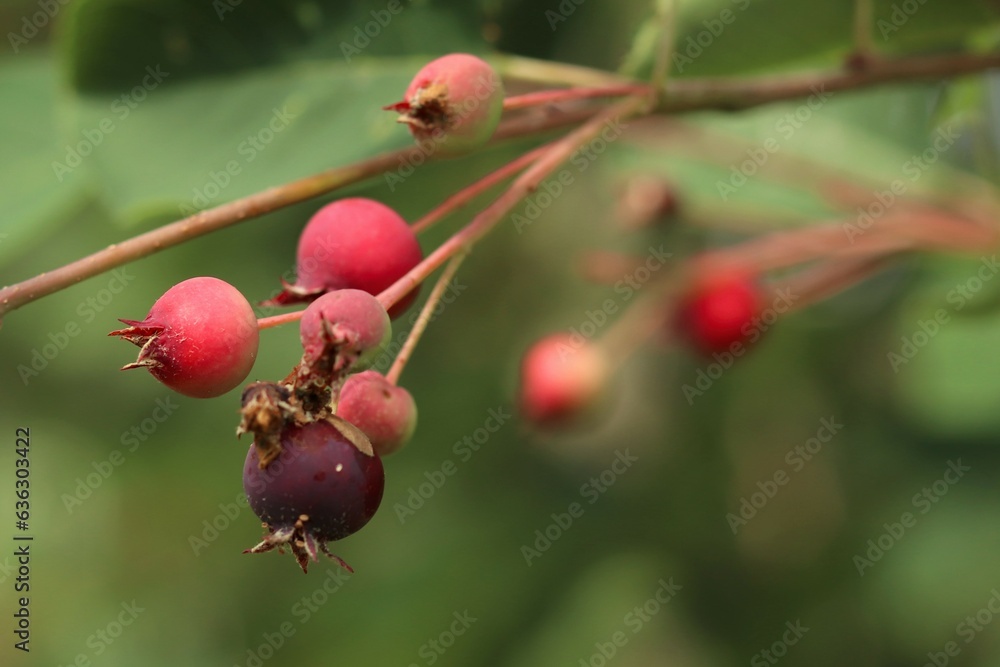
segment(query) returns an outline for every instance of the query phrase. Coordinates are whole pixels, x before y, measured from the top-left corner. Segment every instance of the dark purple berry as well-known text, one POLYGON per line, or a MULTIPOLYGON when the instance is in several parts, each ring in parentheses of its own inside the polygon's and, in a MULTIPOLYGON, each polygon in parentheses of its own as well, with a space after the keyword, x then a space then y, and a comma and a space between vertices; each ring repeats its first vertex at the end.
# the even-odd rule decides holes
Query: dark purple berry
POLYGON ((373 517, 381 502, 384 486, 383 465, 363 434, 345 421, 334 419, 286 426, 280 435, 281 453, 262 469, 256 445, 251 446, 245 461, 243 482, 250 506, 269 531, 262 542, 247 552, 258 553, 285 546, 290 548, 302 569, 306 572, 309 558, 317 562, 320 550, 350 570, 348 565, 328 551, 325 542, 341 539, 359 530, 373 517), (363 452, 359 445, 369 450, 363 452))

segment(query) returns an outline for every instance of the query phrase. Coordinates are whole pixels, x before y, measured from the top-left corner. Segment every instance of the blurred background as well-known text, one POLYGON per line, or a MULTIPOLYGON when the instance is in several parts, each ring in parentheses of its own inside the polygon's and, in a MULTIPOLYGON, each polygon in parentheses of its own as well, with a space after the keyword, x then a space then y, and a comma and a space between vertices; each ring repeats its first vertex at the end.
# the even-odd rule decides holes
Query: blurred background
MULTIPOLYGON (((608 298, 624 309, 623 292, 580 278, 580 253, 607 248, 643 256, 660 246, 676 259, 773 228, 810 224, 833 215, 813 183, 787 178, 791 157, 888 184, 901 178, 910 193, 946 184, 963 172, 997 182, 998 80, 979 75, 953 83, 902 85, 835 95, 806 116, 800 100, 737 114, 693 113, 662 135, 663 122, 641 123, 586 165, 568 165, 575 182, 528 226, 502 223, 458 273, 464 291, 440 311, 402 377, 421 410, 416 439, 386 462, 386 489, 381 511, 363 531, 331 546, 357 570, 350 578, 325 561, 303 576, 289 555, 241 556, 261 535, 259 520, 242 505, 241 468, 249 442, 235 440, 239 392, 208 401, 174 395, 143 372, 119 373, 135 348, 106 336, 120 317, 139 319, 166 288, 192 275, 215 275, 236 285, 254 302, 269 297, 292 268, 298 232, 328 196, 245 222, 92 279, 6 315, 0 335, 0 541, 0 665, 288 665, 315 662, 378 665, 817 665, 1000 664, 1000 490, 994 482, 1000 466, 1000 281, 989 256, 910 255, 864 285, 777 321, 750 353, 726 370, 674 343, 647 345, 617 372, 600 415, 569 433, 539 434, 516 416, 517 360, 531 341, 554 331, 584 331, 608 298), (31 431, 31 651, 14 650, 14 433, 19 426, 31 431), (679 217, 641 230, 622 231, 622 194, 635 177, 670 179, 682 204, 679 217), (773 160, 723 201, 719 190, 752 150, 771 138, 781 145, 773 160), (943 130, 956 137, 946 150, 926 153, 943 130), (948 320, 929 335, 926 324, 943 308, 948 320)), ((514 54, 642 75, 650 71, 652 3, 636 0, 512 0, 380 2, 132 0, 0 1, 0 284, 16 282, 198 209, 409 144, 409 136, 381 106, 393 103, 422 63, 450 51, 514 54)), ((791 0, 695 0, 679 3, 679 76, 772 74, 805 67, 837 66, 851 49, 852 2, 802 3, 791 0)), ((874 44, 889 54, 990 49, 1000 34, 996 2, 875 2, 874 44)), ((538 137, 423 166, 399 185, 378 178, 339 193, 378 198, 412 221, 462 186, 536 144, 538 137)), ((254 378, 279 380, 301 356, 295 326, 264 331, 254 378)), ((420 238, 428 252, 468 219, 456 214, 420 238)))

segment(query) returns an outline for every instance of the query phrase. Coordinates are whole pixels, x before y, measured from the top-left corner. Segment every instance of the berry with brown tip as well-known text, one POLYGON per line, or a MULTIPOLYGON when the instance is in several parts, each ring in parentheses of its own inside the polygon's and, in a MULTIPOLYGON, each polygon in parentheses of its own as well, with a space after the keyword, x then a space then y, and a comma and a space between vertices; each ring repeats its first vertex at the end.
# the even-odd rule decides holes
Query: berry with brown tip
POLYGON ((500 121, 505 93, 502 80, 490 65, 478 57, 463 53, 454 53, 431 61, 418 72, 407 89, 404 100, 384 109, 400 112, 399 122, 406 123, 414 137, 421 143, 428 142, 433 149, 449 153, 465 152, 485 144, 492 136, 500 121))
POLYGON ((347 569, 352 570, 344 561, 329 552, 325 542, 341 539, 358 531, 373 517, 381 502, 384 489, 384 473, 382 463, 362 433, 342 420, 334 418, 298 425, 294 423, 283 428, 280 436, 281 454, 262 468, 256 445, 251 445, 244 464, 243 484, 250 506, 269 531, 261 543, 246 552, 259 553, 286 546, 291 549, 303 571, 307 571, 308 560, 318 561, 318 553, 324 553, 347 569))
POLYGON ((110 333, 141 347, 137 361, 124 366, 123 370, 143 367, 165 385, 184 395, 201 398, 215 397, 232 390, 246 379, 255 361, 259 342, 259 334, 256 317, 250 304, 235 287, 215 277, 196 277, 184 281, 171 288, 155 302, 144 320, 119 320, 130 326, 110 333))

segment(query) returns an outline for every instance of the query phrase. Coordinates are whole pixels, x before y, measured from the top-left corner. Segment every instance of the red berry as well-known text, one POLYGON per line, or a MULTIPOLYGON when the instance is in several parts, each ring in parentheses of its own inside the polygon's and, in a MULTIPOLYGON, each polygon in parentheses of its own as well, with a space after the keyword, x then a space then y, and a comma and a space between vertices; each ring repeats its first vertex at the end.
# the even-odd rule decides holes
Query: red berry
POLYGON ((392 384, 381 374, 372 370, 349 376, 341 389, 337 405, 337 415, 359 428, 367 435, 375 451, 382 457, 398 450, 408 442, 415 431, 417 420, 417 410, 414 400, 407 390, 392 384))
POLYGON ((257 553, 288 545, 305 572, 309 558, 318 562, 318 551, 323 552, 349 569, 347 565, 327 551, 326 542, 341 539, 361 529, 373 516, 381 503, 384 487, 383 466, 377 454, 359 450, 347 424, 323 420, 285 427, 280 434, 281 454, 261 469, 256 445, 251 445, 244 465, 243 484, 250 506, 270 531, 261 543, 247 551, 257 553))
POLYGON ((587 341, 580 341, 567 334, 552 334, 536 342, 527 352, 522 362, 521 369, 519 403, 524 416, 533 423, 542 426, 558 426, 582 415, 597 403, 607 379, 609 370, 607 361, 598 347, 587 341))
MULTIPOLYGON (((357 289, 376 295, 390 286, 417 265, 424 257, 412 228, 394 211, 380 202, 363 198, 348 198, 325 205, 310 219, 299 239, 297 254, 297 282, 293 285, 286 285, 284 292, 271 302, 279 305, 309 301, 326 292, 339 289, 357 289)), ((406 310, 416 298, 419 289, 415 288, 389 310, 390 316, 396 317, 406 310)))
POLYGON ((300 322, 300 334, 306 363, 326 367, 333 371, 360 370, 369 366, 389 342, 391 335, 391 324, 388 314, 377 299, 369 293, 355 289, 344 289, 330 292, 318 298, 306 308, 300 322), (329 364, 320 363, 325 357, 329 364))
POLYGON ((414 137, 420 142, 433 142, 434 148, 450 153, 464 152, 481 146, 491 138, 499 123, 503 108, 504 88, 501 79, 493 68, 480 58, 465 53, 456 53, 439 58, 425 65, 417 74, 408 87, 403 101, 384 108, 400 112, 399 122, 407 123, 414 137))
POLYGON ((154 303, 145 319, 139 321, 121 319, 129 328, 113 331, 109 335, 118 336, 141 347, 137 361, 124 366, 122 370, 144 367, 156 378, 171 389, 189 396, 203 398, 218 396, 233 389, 245 380, 254 364, 259 342, 259 334, 256 317, 249 303, 237 289, 222 280, 211 277, 197 277, 182 282, 171 288, 154 303))
POLYGON ((754 318, 759 315, 762 307, 762 298, 758 284, 751 278, 741 273, 726 273, 700 278, 678 304, 676 325, 679 331, 693 346, 708 355, 729 350, 736 343, 744 344, 751 333, 754 318))

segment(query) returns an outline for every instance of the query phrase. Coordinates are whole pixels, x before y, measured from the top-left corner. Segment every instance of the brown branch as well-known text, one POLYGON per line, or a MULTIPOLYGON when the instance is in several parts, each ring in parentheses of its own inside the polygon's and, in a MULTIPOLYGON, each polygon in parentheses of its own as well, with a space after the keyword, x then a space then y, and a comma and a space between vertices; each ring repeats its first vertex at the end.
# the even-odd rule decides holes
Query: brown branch
MULTIPOLYGON (((355 164, 336 168, 209 209, 116 244, 69 264, 0 290, 0 317, 25 304, 126 263, 219 229, 312 198, 384 173, 417 154, 421 148, 410 148, 382 154, 355 164)), ((861 71, 837 71, 736 79, 720 78, 672 80, 662 94, 657 112, 672 113, 712 109, 741 110, 776 101, 807 97, 820 91, 833 92, 870 87, 889 82, 925 81, 973 73, 1000 66, 1000 55, 956 55, 877 60, 861 71)), ((505 74, 528 80, 550 80, 589 86, 613 85, 625 82, 615 75, 568 65, 509 57, 503 60, 505 74)), ((522 114, 503 124, 497 134, 497 139, 537 134, 555 128, 573 124, 594 116, 595 109, 585 108, 549 113, 522 114)))
POLYGON ((832 93, 847 90, 859 90, 891 82, 906 82, 929 81, 976 73, 1000 66, 1000 54, 960 54, 943 56, 911 57, 890 60, 874 60, 865 69, 858 71, 818 71, 798 74, 733 78, 673 79, 662 95, 658 111, 672 113, 714 109, 731 111, 747 109, 773 102, 807 97, 821 92, 832 93))
MULTIPOLYGON (((410 161, 422 151, 418 145, 382 154, 354 164, 335 168, 208 209, 107 247, 66 265, 18 283, 0 289, 0 317, 26 304, 122 265, 209 233, 351 185, 382 174, 410 161)), ((598 112, 600 108, 552 114, 529 114, 513 119, 498 129, 495 141, 534 134, 576 123, 598 112)), ((436 157, 432 154, 427 156, 428 161, 436 157)))

